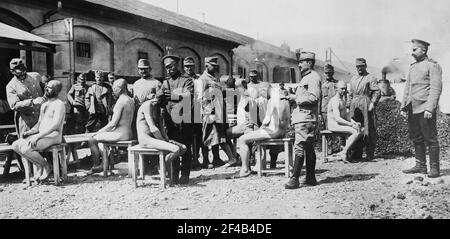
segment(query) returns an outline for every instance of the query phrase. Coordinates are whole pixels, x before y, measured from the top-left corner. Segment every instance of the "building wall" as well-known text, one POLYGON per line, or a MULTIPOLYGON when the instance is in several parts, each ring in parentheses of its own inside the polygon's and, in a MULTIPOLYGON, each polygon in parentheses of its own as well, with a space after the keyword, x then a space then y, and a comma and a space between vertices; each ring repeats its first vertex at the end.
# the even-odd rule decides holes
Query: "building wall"
MULTIPOLYGON (((204 57, 211 56, 219 56, 220 71, 222 75, 229 74, 231 61, 230 50, 209 40, 203 42, 183 41, 183 35, 171 32, 165 35, 152 33, 152 29, 146 29, 124 24, 118 19, 113 20, 96 18, 94 14, 87 12, 74 12, 69 9, 65 9, 63 4, 63 10, 50 17, 50 21, 67 18, 73 18, 74 32, 74 42, 90 43, 91 52, 91 58, 75 57, 75 72, 82 72, 93 70, 113 71, 120 76, 124 76, 137 77, 137 61, 139 51, 147 53, 152 65, 154 76, 161 77, 165 75, 160 59, 167 51, 168 46, 171 54, 180 54, 180 57, 193 56, 197 64, 196 72, 201 73, 204 69, 204 57)), ((43 14, 51 10, 52 7, 41 6, 38 4, 3 1, 0 4, 0 9, 6 9, 21 16, 29 22, 32 26, 37 27, 43 24, 43 14)), ((59 46, 55 55, 55 68, 64 68, 66 64, 69 48, 64 46, 59 46)))

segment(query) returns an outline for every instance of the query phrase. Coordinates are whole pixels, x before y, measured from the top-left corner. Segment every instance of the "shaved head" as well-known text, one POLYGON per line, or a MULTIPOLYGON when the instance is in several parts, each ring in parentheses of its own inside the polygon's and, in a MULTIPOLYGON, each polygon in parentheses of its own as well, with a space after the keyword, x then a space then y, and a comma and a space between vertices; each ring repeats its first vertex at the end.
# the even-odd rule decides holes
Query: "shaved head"
POLYGON ((344 81, 340 80, 339 82, 338 80, 337 86, 338 88, 342 88, 347 87, 347 85, 344 81))
POLYGON ((113 94, 117 97, 119 97, 122 93, 127 91, 128 87, 128 85, 125 79, 121 78, 114 81, 113 86, 113 94))

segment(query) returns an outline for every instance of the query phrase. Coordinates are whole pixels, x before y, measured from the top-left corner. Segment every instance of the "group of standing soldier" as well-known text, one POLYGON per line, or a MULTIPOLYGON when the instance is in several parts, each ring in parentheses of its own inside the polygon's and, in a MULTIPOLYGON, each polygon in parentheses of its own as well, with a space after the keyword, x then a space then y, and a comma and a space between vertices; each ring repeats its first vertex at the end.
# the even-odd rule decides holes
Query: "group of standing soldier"
MULTIPOLYGON (((312 186, 318 184, 315 176, 316 156, 314 146, 320 118, 326 123, 328 102, 336 93, 337 82, 333 77, 334 69, 330 64, 324 67, 325 79, 322 83, 320 75, 314 70, 315 62, 315 54, 311 52, 302 52, 299 61, 301 80, 297 84, 295 92, 289 91, 280 86, 281 94, 273 93, 269 83, 259 81, 257 71, 253 69, 249 75, 250 80, 239 82, 242 98, 237 105, 237 125, 227 125, 226 113, 234 110, 234 106, 226 105, 223 97, 217 97, 229 88, 238 89, 237 84, 231 80, 225 87, 215 76, 218 71, 218 57, 205 57, 205 71, 199 76, 195 74, 195 63, 192 57, 183 58, 184 73, 179 68, 181 58, 174 55, 166 55, 161 59, 168 77, 162 82, 152 77, 150 62, 145 59, 140 59, 137 66, 140 77, 134 84, 132 93, 128 92, 126 81, 120 78, 116 84, 113 72, 108 75, 108 83, 104 82, 101 72, 95 72, 95 84, 89 87, 86 84, 86 74, 80 74, 77 78, 77 83, 70 88, 67 97, 71 107, 69 120, 75 133, 94 132, 97 122, 103 127, 94 137, 101 138, 98 134, 127 124, 135 132, 124 138, 137 137, 142 145, 153 146, 171 152, 169 159, 173 161, 175 183, 188 184, 191 168, 200 166, 199 157, 192 158, 202 149, 204 167, 210 168, 224 164, 219 155, 219 146, 225 152, 229 160, 225 167, 236 165, 239 161, 239 156, 229 139, 238 138, 238 143, 247 145, 258 138, 283 137, 287 127, 282 115, 274 116, 276 110, 290 115, 290 122, 295 132, 293 176, 285 185, 286 189, 298 188, 301 169, 306 161, 306 175, 304 184, 312 186), (128 112, 123 109, 127 104, 127 97, 133 101, 132 111, 128 112), (208 149, 212 149, 213 163, 209 164, 208 149), (257 116, 253 116, 248 109, 256 106, 257 116), (133 119, 128 121, 128 116, 124 117, 123 112, 127 115, 132 112, 133 119), (279 104, 285 99, 288 104, 279 104), (122 99, 117 105, 115 99, 122 99), (284 110, 290 106, 290 110, 284 110)), ((407 112, 411 137, 413 141, 416 154, 416 166, 403 172, 408 173, 427 173, 425 154, 428 145, 430 157, 430 177, 439 177, 439 144, 437 140, 436 117, 438 102, 442 89, 442 70, 436 62, 428 58, 427 51, 430 44, 424 41, 415 39, 413 43, 413 55, 416 61, 410 67, 401 110, 407 112)), ((373 160, 376 146, 376 118, 375 109, 381 95, 376 78, 368 72, 366 60, 362 58, 356 58, 357 74, 349 81, 349 91, 347 96, 345 86, 340 86, 340 100, 348 101, 349 115, 352 123, 361 126, 362 137, 358 138, 352 147, 351 160, 361 160, 365 148, 366 160, 373 160)), ((11 72, 14 77, 6 88, 9 106, 15 111, 15 125, 20 139, 38 122, 40 106, 48 100, 42 91, 38 74, 27 73, 23 60, 13 59, 10 64, 11 72)), ((245 160, 240 176, 248 176, 248 168, 247 164, 249 148, 243 152, 245 160)), ((275 167, 276 157, 279 151, 273 148, 271 167, 275 167)), ((98 149, 90 142, 93 153, 98 149)))

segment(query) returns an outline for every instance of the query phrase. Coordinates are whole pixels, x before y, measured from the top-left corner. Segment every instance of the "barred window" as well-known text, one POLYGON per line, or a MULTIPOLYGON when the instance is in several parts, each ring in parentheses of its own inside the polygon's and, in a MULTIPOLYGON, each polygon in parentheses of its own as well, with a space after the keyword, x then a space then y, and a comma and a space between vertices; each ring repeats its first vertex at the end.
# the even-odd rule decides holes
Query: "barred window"
POLYGON ((138 60, 141 59, 150 59, 148 57, 148 53, 146 52, 138 51, 138 60))
POLYGON ((88 43, 76 42, 76 51, 77 57, 91 58, 91 53, 90 44, 88 43))

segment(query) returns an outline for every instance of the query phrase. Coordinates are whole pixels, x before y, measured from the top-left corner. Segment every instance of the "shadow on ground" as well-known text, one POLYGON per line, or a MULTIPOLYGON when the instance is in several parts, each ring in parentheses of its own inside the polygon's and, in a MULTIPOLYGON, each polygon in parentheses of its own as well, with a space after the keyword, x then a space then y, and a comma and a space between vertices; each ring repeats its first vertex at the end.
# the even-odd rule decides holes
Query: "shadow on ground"
POLYGON ((378 175, 380 175, 377 173, 375 174, 360 174, 350 175, 348 174, 343 176, 335 177, 328 177, 320 181, 319 184, 336 183, 346 182, 355 181, 365 181, 370 180, 374 178, 378 175))

